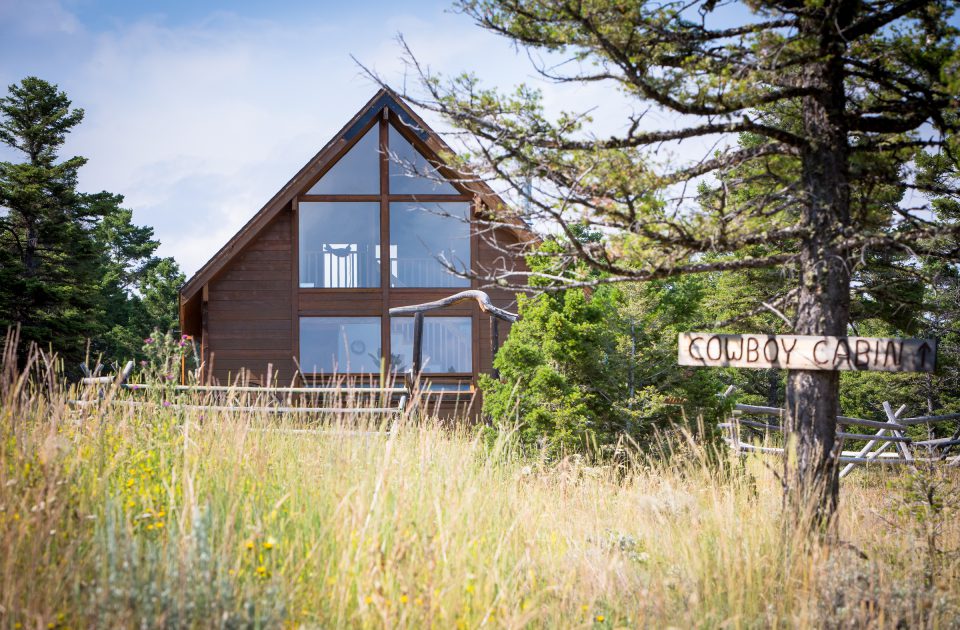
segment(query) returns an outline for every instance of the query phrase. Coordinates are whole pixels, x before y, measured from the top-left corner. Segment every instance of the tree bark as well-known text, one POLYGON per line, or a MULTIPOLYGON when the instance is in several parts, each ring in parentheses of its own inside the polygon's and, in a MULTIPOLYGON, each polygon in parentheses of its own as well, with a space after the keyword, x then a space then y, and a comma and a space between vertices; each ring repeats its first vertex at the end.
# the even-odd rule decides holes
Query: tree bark
MULTIPOLYGON (((810 231, 801 246, 799 270, 800 282, 795 331, 803 335, 846 335, 850 309, 850 276, 846 253, 836 245, 850 224, 848 170, 849 150, 844 118, 845 98, 842 61, 842 40, 827 33, 829 20, 821 18, 810 23, 825 55, 805 68, 801 81, 817 91, 802 100, 802 119, 809 146, 802 151, 803 223, 810 231)), ((838 468, 835 450, 836 418, 838 414, 839 374, 834 371, 790 370, 787 375, 784 419, 788 444, 784 475, 786 506, 792 510, 800 525, 818 529, 830 524, 838 502, 838 468)))

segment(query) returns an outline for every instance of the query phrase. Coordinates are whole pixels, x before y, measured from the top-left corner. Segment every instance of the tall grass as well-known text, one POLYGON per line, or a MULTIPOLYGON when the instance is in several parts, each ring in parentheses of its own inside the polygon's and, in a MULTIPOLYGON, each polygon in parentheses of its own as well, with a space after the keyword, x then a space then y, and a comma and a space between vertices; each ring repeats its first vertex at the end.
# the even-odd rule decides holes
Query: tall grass
POLYGON ((717 462, 709 447, 679 433, 647 455, 631 450, 609 465, 588 466, 574 458, 548 464, 520 456, 508 436, 489 447, 468 426, 444 427, 427 419, 404 418, 396 433, 355 433, 347 429, 379 429, 381 417, 325 417, 328 433, 293 434, 261 428, 301 428, 301 423, 245 413, 220 414, 172 407, 72 406, 67 402, 85 395, 60 380, 54 367, 35 354, 27 371, 16 370, 8 350, 0 385, 0 617, 3 627, 229 627, 294 625, 332 627, 726 627, 867 626, 956 627, 960 618, 960 525, 956 518, 957 475, 945 472, 859 474, 844 484, 836 536, 810 541, 781 520, 779 482, 760 460, 717 462))

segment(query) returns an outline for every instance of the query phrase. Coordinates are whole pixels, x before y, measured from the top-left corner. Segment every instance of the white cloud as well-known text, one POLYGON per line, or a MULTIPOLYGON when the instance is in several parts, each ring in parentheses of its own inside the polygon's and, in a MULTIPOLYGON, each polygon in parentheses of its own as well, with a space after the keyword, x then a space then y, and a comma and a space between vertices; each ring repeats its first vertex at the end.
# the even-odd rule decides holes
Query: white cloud
POLYGON ((1 0, 0 5, 0 23, 4 23, 6 29, 16 30, 22 33, 34 35, 51 33, 72 34, 81 29, 80 23, 76 16, 65 8, 58 0, 1 0))
MULTIPOLYGON (((525 53, 514 50, 507 42, 479 28, 464 16, 441 12, 412 14, 401 9, 386 19, 343 18, 330 22, 319 9, 316 19, 296 22, 241 17, 230 13, 215 13, 193 23, 171 26, 160 17, 146 18, 99 32, 86 32, 74 16, 53 0, 17 0, 0 8, 0 16, 16 15, 18 37, 29 37, 28 28, 48 28, 34 38, 46 39, 54 53, 39 72, 48 72, 86 113, 85 122, 71 135, 64 153, 88 156, 89 162, 81 172, 81 188, 123 193, 138 222, 153 225, 162 244, 160 254, 174 256, 189 276, 216 252, 372 95, 376 87, 351 59, 352 55, 401 88, 405 71, 395 37, 401 31, 420 60, 446 75, 472 70, 487 83, 507 88, 522 81, 540 83, 549 113, 599 107, 594 113, 598 133, 622 131, 631 108, 630 100, 601 84, 551 86, 537 79, 525 53)), ((36 71, 26 61, 7 62, 0 70, 11 81, 36 71)), ((683 155, 702 156, 703 148, 692 143, 677 148, 683 155)), ((428 121, 443 130, 442 122, 425 112, 428 121)))

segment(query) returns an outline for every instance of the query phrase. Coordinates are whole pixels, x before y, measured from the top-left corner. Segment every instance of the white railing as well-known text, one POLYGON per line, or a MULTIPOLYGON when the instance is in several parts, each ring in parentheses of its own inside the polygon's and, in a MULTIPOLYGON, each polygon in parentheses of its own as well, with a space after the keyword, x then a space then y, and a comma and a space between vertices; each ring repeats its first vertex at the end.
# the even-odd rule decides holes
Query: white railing
POLYGON ((416 258, 403 257, 392 261, 392 272, 395 270, 392 286, 397 287, 415 287, 452 288, 468 286, 470 282, 463 278, 455 275, 446 270, 437 259, 432 257, 416 258))
MULTIPOLYGON (((472 340, 470 330, 467 335, 460 334, 460 330, 456 325, 441 321, 436 318, 426 318, 423 335, 425 371, 439 373, 472 373, 472 340), (450 365, 460 369, 449 370, 450 365)), ((414 319, 398 321, 400 337, 410 346, 412 354, 414 331, 414 319)), ((412 355, 400 365, 393 366, 397 370, 403 371, 412 367, 412 355)))
MULTIPOLYGON (((377 286, 377 282, 370 276, 379 269, 380 259, 375 257, 369 266, 365 265, 355 245, 324 245, 324 251, 311 251, 301 252, 300 282, 302 286, 312 286, 318 288, 362 288, 377 286)), ((468 281, 449 272, 434 257, 412 258, 391 259, 391 286, 402 288, 406 287, 455 288, 469 285, 468 281)))

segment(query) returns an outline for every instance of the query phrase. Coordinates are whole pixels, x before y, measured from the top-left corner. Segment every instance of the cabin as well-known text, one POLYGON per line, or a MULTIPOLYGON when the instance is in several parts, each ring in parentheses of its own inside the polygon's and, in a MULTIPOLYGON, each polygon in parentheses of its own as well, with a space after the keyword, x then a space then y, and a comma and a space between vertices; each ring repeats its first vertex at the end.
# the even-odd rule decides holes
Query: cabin
MULTIPOLYGON (((238 378, 257 385, 317 385, 339 380, 379 382, 381 374, 398 374, 412 367, 413 317, 389 317, 388 309, 436 300, 466 289, 481 287, 470 271, 509 273, 525 269, 519 250, 533 238, 525 225, 493 225, 483 219, 503 202, 485 183, 450 168, 450 149, 397 94, 383 88, 181 288, 180 296, 180 329, 198 342, 203 363, 201 380, 213 384, 234 383, 238 378)), ((493 350, 490 318, 471 301, 426 314, 422 331, 423 381, 430 390, 447 392, 462 401, 473 400, 479 374, 492 372, 493 350)), ((487 290, 495 306, 515 311, 515 294, 507 290, 487 290)), ((502 325, 498 338, 504 339, 509 328, 502 325)))

